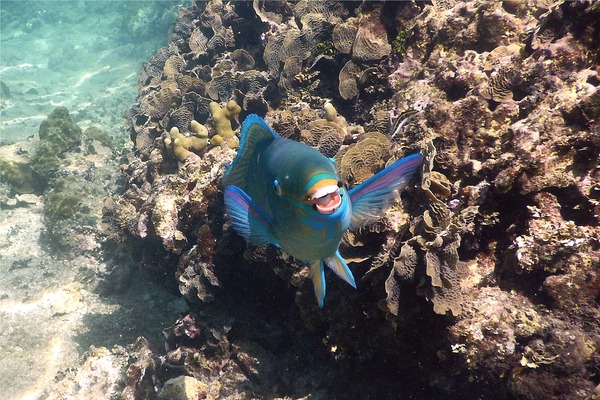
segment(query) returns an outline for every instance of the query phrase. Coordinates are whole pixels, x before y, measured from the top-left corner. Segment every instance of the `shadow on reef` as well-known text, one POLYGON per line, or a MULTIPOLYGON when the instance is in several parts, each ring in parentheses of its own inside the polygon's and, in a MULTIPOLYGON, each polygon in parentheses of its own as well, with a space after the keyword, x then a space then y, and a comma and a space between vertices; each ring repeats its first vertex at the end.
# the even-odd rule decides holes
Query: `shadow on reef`
MULTIPOLYGON (((82 323, 87 329, 76 334, 74 338, 81 353, 88 351, 90 346, 110 348, 114 346, 126 346, 135 342, 138 337, 146 335, 148 340, 154 348, 161 348, 164 338, 160 330, 172 322, 173 315, 185 309, 185 302, 174 293, 168 293, 163 288, 145 280, 140 274, 135 265, 119 260, 119 262, 107 261, 112 265, 97 283, 94 290, 102 299, 101 309, 96 309, 85 315, 82 323), (151 336, 148 332, 155 332, 151 336)), ((88 277, 82 275, 81 280, 85 281, 88 277)))
MULTIPOLYGON (((377 308, 369 310, 362 306, 363 300, 360 295, 348 296, 344 286, 331 282, 330 301, 327 312, 319 316, 317 306, 311 304, 310 316, 301 315, 295 301, 295 290, 291 290, 265 266, 239 265, 244 269, 238 273, 237 280, 246 284, 232 286, 218 295, 212 303, 191 307, 192 311, 178 320, 175 325, 165 331, 168 353, 158 375, 162 381, 178 376, 182 371, 205 383, 215 379, 214 370, 201 367, 206 364, 229 365, 221 375, 221 393, 225 396, 251 388, 254 395, 263 398, 283 397, 300 398, 307 396, 331 399, 435 398, 445 392, 435 389, 412 364, 401 361, 396 351, 402 352, 405 358, 419 357, 421 369, 435 368, 440 371, 439 380, 444 378, 437 350, 446 340, 444 335, 440 335, 438 341, 423 346, 422 336, 431 331, 443 332, 450 321, 426 321, 416 312, 393 328, 377 308), (269 291, 261 290, 266 283, 273 288, 269 291), (227 375, 241 372, 245 378, 227 375), (256 268, 264 268, 265 274, 257 273, 256 268), (250 386, 245 388, 244 383, 247 378, 250 386), (368 341, 361 340, 366 335, 370 336, 368 341), (354 313, 362 307, 362 313, 354 313)), ((307 293, 302 301, 313 303, 312 293, 307 293)))
POLYGON ((600 2, 489 1, 375 2, 225 2, 214 0, 182 7, 169 40, 143 67, 138 81, 139 97, 125 117, 134 149, 123 166, 123 191, 104 202, 103 224, 109 240, 132 248, 143 274, 181 292, 191 309, 165 331, 167 350, 130 365, 125 398, 170 398, 178 385, 192 385, 198 398, 381 398, 590 399, 599 397, 600 302, 599 239, 600 192, 598 123, 600 2), (249 247, 233 231, 224 210, 220 178, 237 153, 239 124, 249 113, 258 113, 282 137, 304 142, 335 160, 340 178, 351 188, 405 155, 420 152, 426 157, 421 177, 381 221, 345 235, 340 250, 357 280, 357 291, 327 276, 328 294, 322 310, 315 303, 308 269, 272 247, 249 247))

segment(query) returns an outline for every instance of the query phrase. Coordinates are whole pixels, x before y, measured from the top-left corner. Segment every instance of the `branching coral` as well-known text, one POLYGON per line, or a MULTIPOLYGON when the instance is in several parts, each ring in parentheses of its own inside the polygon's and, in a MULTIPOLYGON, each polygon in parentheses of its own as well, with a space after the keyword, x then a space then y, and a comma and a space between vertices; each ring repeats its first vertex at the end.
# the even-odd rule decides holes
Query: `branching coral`
POLYGON ((210 141, 211 145, 225 146, 231 148, 237 148, 239 145, 239 140, 233 131, 231 123, 241 111, 241 107, 233 100, 230 100, 224 107, 220 107, 218 103, 214 102, 210 103, 210 111, 215 124, 216 134, 211 137, 210 141))
POLYGON ((182 162, 198 157, 195 152, 201 151, 208 146, 208 130, 202 125, 193 119, 190 124, 190 135, 186 136, 180 132, 177 127, 170 128, 169 137, 164 138, 164 141, 167 151, 179 161, 182 162))

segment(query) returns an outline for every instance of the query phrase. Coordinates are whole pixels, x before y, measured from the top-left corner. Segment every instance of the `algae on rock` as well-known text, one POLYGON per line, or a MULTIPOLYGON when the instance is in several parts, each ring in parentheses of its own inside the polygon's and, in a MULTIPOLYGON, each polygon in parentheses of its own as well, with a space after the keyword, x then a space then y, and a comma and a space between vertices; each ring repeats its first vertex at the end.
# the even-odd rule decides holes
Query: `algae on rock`
POLYGON ((30 164, 26 162, 0 159, 0 182, 8 184, 11 191, 17 194, 27 194, 37 192, 43 184, 40 181, 40 177, 35 173, 30 164))
MULTIPOLYGON (((106 195, 98 185, 76 176, 71 176, 57 182, 46 196, 43 209, 44 217, 44 222, 50 242, 60 248, 83 248, 89 234, 96 231, 100 218, 97 205, 99 199, 106 195)), ((87 250, 92 250, 94 246, 87 250)))
POLYGON ((58 107, 40 124, 39 133, 40 142, 32 158, 31 165, 35 172, 48 182, 49 181, 58 177, 63 162, 64 154, 79 147, 82 140, 82 130, 72 119, 68 111, 65 107, 58 107))

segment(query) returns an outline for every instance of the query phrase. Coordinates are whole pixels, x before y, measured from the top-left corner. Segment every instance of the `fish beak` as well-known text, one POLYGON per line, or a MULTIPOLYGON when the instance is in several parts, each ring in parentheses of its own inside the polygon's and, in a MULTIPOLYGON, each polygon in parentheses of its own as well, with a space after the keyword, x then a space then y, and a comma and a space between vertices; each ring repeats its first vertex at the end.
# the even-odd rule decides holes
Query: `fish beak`
POLYGON ((315 193, 308 197, 307 201, 321 214, 332 214, 340 208, 342 201, 339 191, 339 187, 336 185, 329 185, 318 189, 315 193))

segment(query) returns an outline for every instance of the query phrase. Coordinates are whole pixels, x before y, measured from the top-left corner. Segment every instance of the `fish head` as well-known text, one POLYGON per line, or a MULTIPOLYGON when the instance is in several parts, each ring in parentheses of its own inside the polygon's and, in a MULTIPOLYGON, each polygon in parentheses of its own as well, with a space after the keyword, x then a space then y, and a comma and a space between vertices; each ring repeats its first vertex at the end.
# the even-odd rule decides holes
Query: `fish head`
POLYGON ((349 198, 337 174, 334 160, 326 157, 316 150, 299 142, 294 151, 287 150, 285 160, 279 163, 273 184, 274 191, 282 200, 287 202, 302 215, 316 219, 331 220, 337 219, 349 208, 349 198))

